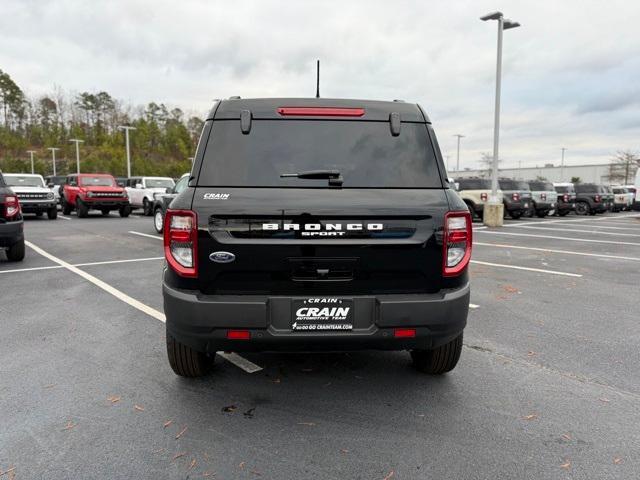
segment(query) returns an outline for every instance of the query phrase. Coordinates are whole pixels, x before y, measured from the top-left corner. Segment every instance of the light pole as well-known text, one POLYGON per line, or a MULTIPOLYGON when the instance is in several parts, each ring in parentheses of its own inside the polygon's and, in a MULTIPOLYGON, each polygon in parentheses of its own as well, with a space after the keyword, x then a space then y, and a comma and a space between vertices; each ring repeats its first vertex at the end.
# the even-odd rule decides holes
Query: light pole
POLYGON ((126 143, 127 165, 127 177, 130 178, 131 176, 131 168, 130 151, 129 134, 129 130, 136 130, 136 128, 131 126, 118 126, 118 129, 126 131, 125 132, 126 143))
POLYGON ((35 173, 34 168, 34 157, 35 151, 31 150, 30 150, 26 152, 30 154, 31 168, 31 173, 33 174, 35 173))
POLYGON ((460 139, 465 137, 465 136, 460 134, 456 134, 453 136, 457 137, 457 152, 456 171, 458 172, 460 169, 460 139))
POLYGON ((562 147, 561 150, 562 154, 561 159, 561 176, 560 181, 563 182, 564 180, 564 163, 565 151, 568 149, 564 147, 562 147))
POLYGON ((57 147, 48 147, 49 151, 50 149, 52 154, 53 172, 53 176, 56 176, 56 162, 55 153, 58 149, 59 150, 61 149, 57 147))
POLYGON ((77 173, 80 174, 80 163, 79 148, 79 144, 84 142, 83 140, 77 139, 71 139, 68 141, 75 143, 76 153, 76 155, 77 173))
POLYGON ((501 84, 502 64, 502 42, 503 30, 519 27, 520 23, 505 19, 501 12, 494 12, 481 17, 482 21, 494 20, 498 21, 497 57, 496 68, 496 88, 495 99, 494 122, 493 158, 492 167, 492 187, 491 196, 488 207, 485 211, 484 220, 488 226, 501 226, 503 222, 503 208, 502 199, 498 198, 498 169, 499 147, 500 107, 501 84))

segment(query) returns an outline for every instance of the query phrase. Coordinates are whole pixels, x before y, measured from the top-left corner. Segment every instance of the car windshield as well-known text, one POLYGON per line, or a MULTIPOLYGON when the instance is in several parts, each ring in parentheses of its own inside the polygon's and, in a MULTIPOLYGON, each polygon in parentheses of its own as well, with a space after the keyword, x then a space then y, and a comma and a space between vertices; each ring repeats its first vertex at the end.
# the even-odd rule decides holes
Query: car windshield
POLYGON ((79 178, 79 185, 84 186, 114 186, 114 181, 112 177, 104 176, 84 176, 79 178))
POLYGON ((201 172, 198 181, 199 186, 283 187, 295 188, 314 187, 326 188, 328 184, 327 176, 312 178, 293 177, 283 178, 281 174, 294 174, 312 171, 337 171, 344 177, 342 188, 443 188, 434 150, 425 123, 402 123, 399 136, 393 136, 390 131, 389 123, 373 121, 261 120, 253 121, 250 134, 242 134, 238 121, 220 120, 214 122, 206 149, 201 172))
POLYGON ((555 191, 558 193, 574 193, 575 191, 573 187, 574 186, 555 186, 555 191))
POLYGON ((54 176, 50 177, 46 177, 46 183, 48 184, 59 185, 63 185, 65 182, 66 177, 62 176, 54 176))
POLYGON ((146 188, 169 188, 174 186, 174 183, 172 179, 167 178, 165 179, 146 179, 145 182, 146 188))
POLYGON ((40 177, 36 176, 9 175, 5 175, 5 180, 8 185, 14 187, 43 187, 44 185, 43 181, 40 177))
POLYGON ((522 190, 526 191, 530 190, 528 183, 523 181, 509 180, 499 180, 500 190, 522 190))

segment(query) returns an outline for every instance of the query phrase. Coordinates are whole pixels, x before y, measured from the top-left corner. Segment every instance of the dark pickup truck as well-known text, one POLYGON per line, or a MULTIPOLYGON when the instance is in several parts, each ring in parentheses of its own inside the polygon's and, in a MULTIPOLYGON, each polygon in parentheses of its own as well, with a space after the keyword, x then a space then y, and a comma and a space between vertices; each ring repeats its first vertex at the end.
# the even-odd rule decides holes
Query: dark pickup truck
POLYGON ((165 266, 163 288, 169 364, 178 375, 190 377, 206 374, 217 351, 326 351, 367 349, 408 350, 417 370, 438 375, 454 369, 460 357, 463 331, 467 320, 470 290, 467 268, 471 254, 472 228, 468 207, 448 184, 442 158, 430 120, 418 105, 401 102, 285 98, 281 99, 233 99, 217 102, 206 119, 188 185, 172 202, 164 218, 165 266))
POLYGON ((25 256, 25 250, 23 220, 19 200, 17 196, 5 182, 2 174, 0 171, 0 249, 5 250, 8 260, 13 261, 22 261, 25 256))

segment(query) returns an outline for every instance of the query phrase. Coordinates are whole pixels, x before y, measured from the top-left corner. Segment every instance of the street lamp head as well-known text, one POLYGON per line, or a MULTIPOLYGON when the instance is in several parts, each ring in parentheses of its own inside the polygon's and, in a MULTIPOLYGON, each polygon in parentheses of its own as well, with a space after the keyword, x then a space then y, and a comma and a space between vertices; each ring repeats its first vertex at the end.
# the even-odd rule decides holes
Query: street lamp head
POLYGON ((490 13, 479 18, 483 21, 494 20, 498 20, 503 17, 503 16, 502 12, 496 11, 497 12, 490 13))
POLYGON ((520 26, 520 23, 511 21, 512 20, 505 19, 503 22, 503 30, 511 29, 512 28, 516 28, 520 26))

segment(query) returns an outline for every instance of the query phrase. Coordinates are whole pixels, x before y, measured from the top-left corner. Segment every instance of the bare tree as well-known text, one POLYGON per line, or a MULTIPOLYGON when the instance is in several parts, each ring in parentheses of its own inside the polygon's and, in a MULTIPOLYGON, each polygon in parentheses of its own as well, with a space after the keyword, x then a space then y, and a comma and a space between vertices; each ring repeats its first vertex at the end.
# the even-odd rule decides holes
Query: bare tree
POLYGON ((635 176, 640 164, 640 155, 627 149, 626 151, 619 151, 612 157, 608 176, 610 183, 621 183, 625 185, 629 183, 635 176))

